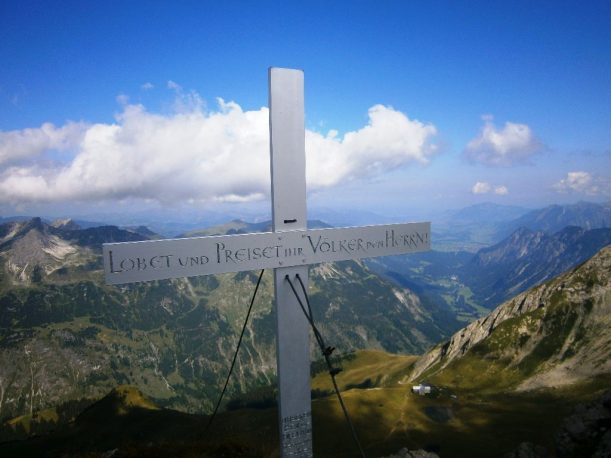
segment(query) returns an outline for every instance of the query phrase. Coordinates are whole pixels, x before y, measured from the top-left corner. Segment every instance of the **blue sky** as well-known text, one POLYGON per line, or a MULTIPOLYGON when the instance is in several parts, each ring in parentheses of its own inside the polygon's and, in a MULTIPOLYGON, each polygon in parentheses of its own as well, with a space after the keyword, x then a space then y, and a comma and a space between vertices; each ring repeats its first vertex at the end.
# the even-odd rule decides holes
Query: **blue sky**
POLYGON ((531 207, 582 200, 611 201, 611 4, 607 2, 247 2, 51 2, 3 1, 0 12, 0 213, 61 214, 179 207, 187 209, 268 208, 266 146, 267 67, 274 66, 301 68, 305 73, 309 207, 354 208, 404 216, 427 209, 454 208, 487 201, 531 207))

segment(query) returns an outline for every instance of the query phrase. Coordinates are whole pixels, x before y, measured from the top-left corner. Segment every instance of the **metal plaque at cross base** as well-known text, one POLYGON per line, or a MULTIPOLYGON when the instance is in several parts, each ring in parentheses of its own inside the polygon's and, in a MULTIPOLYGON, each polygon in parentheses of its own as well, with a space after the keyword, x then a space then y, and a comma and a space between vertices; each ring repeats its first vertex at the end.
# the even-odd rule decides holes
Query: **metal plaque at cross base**
POLYGON ((270 268, 274 268, 274 289, 277 318, 277 370, 278 378, 281 457, 312 457, 312 431, 310 381, 309 336, 308 322, 286 278, 295 280, 297 275, 308 288, 308 266, 312 264, 425 251, 430 249, 430 222, 307 230, 305 167, 305 152, 303 71, 293 69, 271 68, 269 72, 270 136, 272 210, 273 232, 247 234, 103 244, 104 267, 107 284, 118 284, 270 268))

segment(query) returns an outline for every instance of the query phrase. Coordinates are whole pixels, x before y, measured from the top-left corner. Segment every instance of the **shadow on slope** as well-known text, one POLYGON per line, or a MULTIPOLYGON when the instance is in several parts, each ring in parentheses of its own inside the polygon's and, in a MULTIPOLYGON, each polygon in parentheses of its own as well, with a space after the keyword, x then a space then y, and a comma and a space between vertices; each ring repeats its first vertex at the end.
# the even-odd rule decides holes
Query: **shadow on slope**
MULTIPOLYGON (((439 390, 432 396, 421 396, 411 393, 408 377, 415 358, 362 350, 343 362, 344 370, 338 378, 346 404, 368 457, 386 456, 406 447, 411 450, 420 449, 436 452, 442 457, 500 457, 513 450, 522 442, 527 441, 553 450, 555 433, 577 402, 591 398, 610 382, 609 378, 570 388, 524 393, 500 393, 484 395, 459 391, 439 390)), ((0 445, 0 456, 45 456, 97 457, 106 456, 123 457, 140 456, 183 457, 278 457, 277 412, 275 408, 243 409, 221 413, 206 434, 207 416, 188 414, 157 407, 132 387, 120 387, 85 411, 67 428, 47 435, 0 445)), ((354 457, 358 456, 338 403, 334 396, 323 396, 312 401, 314 450, 316 457, 354 457)), ((314 377, 312 385, 326 391, 330 385, 322 372, 314 377)))

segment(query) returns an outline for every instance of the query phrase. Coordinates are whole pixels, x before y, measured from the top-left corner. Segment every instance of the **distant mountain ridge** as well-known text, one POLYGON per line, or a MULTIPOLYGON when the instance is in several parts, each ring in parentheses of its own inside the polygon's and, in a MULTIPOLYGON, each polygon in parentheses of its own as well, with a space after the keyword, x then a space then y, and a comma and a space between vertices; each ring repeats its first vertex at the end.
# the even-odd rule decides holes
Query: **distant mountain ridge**
POLYGON ((532 211, 526 208, 517 206, 495 204, 487 201, 486 203, 476 204, 454 211, 447 212, 446 218, 449 223, 454 224, 467 223, 465 224, 478 223, 494 223, 510 221, 514 220, 532 211))
POLYGON ((611 227, 588 230, 576 227, 567 227, 557 233, 553 234, 521 228, 502 241, 489 247, 480 249, 477 253, 433 251, 398 257, 377 258, 365 261, 371 268, 397 284, 407 287, 418 293, 423 300, 452 311, 461 319, 470 321, 481 316, 511 297, 572 268, 591 257, 599 250, 611 244, 611 227))
POLYGON ((445 251, 469 251, 473 252, 501 241, 517 230, 523 227, 533 231, 541 231, 551 234, 555 233, 568 226, 577 226, 586 229, 607 228, 611 227, 611 202, 603 203, 580 202, 569 205, 551 205, 543 208, 532 210, 520 207, 499 205, 490 203, 485 203, 471 206, 455 211, 447 211, 433 222, 433 248, 445 251))
POLYGON ((432 220, 432 243, 433 249, 444 251, 468 251, 473 252, 498 241, 503 237, 499 237, 499 229, 504 227, 509 222, 527 213, 528 209, 520 207, 501 205, 490 203, 483 203, 456 210, 447 211, 432 220))
MULTIPOLYGON (((35 217, 27 220, 16 221, 0 224, 0 244, 9 243, 13 243, 22 236, 33 230, 37 231, 41 234, 60 237, 68 241, 73 241, 78 244, 106 243, 109 238, 116 242, 125 241, 135 241, 148 239, 149 235, 142 234, 135 230, 121 229, 116 226, 104 225, 87 228, 82 228, 75 222, 71 220, 66 220, 49 224, 45 222, 39 217, 35 217)), ((149 231, 150 234, 157 235, 155 234, 149 231)))
POLYGON ((568 205, 553 205, 540 209, 531 211, 512 221, 505 231, 510 232, 519 228, 524 227, 534 231, 541 231, 549 233, 555 233, 567 226, 577 226, 587 230, 599 228, 611 228, 611 202, 602 203, 578 202, 579 203, 568 205))
MULTIPOLYGON (((208 228, 189 231, 176 237, 178 238, 191 237, 211 236, 214 235, 223 235, 242 234, 258 232, 272 232, 272 221, 270 220, 254 223, 247 222, 239 219, 235 219, 225 224, 213 226, 208 228)), ((308 220, 308 228, 312 229, 323 228, 328 228, 332 226, 319 220, 308 220)))
MULTIPOLYGON (((499 242, 522 226, 535 231, 555 233, 567 226, 577 226, 589 229, 611 227, 611 202, 596 203, 583 201, 574 204, 552 205, 537 209, 532 209, 511 205, 502 205, 489 202, 480 203, 455 210, 447 210, 425 219, 432 220, 434 237, 433 242, 435 249, 465 250, 474 251, 485 246, 499 242)), ((170 213, 171 217, 161 219, 152 214, 138 213, 121 218, 121 214, 110 214, 105 217, 98 215, 90 215, 91 220, 61 217, 84 229, 98 226, 113 225, 130 230, 139 227, 153 228, 152 232, 172 236, 209 230, 201 228, 223 227, 228 220, 243 222, 247 220, 256 222, 247 224, 260 225, 264 219, 269 220, 269 216, 247 216, 235 214, 212 212, 190 215, 170 213), (174 223, 171 218, 178 218, 174 223), (108 222, 94 222, 99 220, 108 222)), ((407 218, 380 215, 373 212, 354 210, 334 210, 322 208, 314 208, 311 212, 311 219, 335 226, 345 226, 375 224, 403 221, 407 218)), ((0 216, 0 223, 32 220, 27 216, 0 216)), ((44 222, 51 223, 55 218, 46 219, 42 218, 44 222)))
POLYGON ((467 284, 478 298, 481 305, 489 308, 535 285, 553 277, 588 259, 604 246, 611 244, 611 228, 604 228, 588 230, 570 225, 559 232, 550 235, 542 231, 535 232, 525 228, 518 229, 510 237, 491 247, 482 249, 466 264, 458 270, 458 276, 467 284))
POLYGON ((0 225, 0 257, 4 262, 4 272, 0 279, 0 283, 6 283, 30 285, 33 280, 57 273, 60 268, 63 273, 68 273, 68 268, 85 270, 93 268, 93 264, 102 265, 93 259, 101 253, 102 243, 109 241, 120 242, 146 240, 148 237, 138 233, 121 229, 114 226, 105 226, 83 229, 77 228, 72 224, 49 225, 37 217, 26 221, 14 221, 0 225))

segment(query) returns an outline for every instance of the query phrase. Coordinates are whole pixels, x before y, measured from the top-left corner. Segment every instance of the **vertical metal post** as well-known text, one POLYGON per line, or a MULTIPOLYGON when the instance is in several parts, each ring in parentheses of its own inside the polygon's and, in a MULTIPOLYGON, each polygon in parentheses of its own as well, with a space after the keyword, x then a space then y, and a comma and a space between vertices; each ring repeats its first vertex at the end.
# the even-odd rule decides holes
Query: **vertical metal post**
MULTIPOLYGON (((285 277, 288 274, 295 285, 295 277, 298 273, 307 289, 308 281, 308 266, 274 269, 274 281, 277 322, 277 371, 278 377, 280 444, 282 457, 312 457, 311 397, 310 389, 309 329, 307 321, 285 277)), ((269 68, 270 143, 272 191, 272 209, 273 231, 278 235, 278 245, 282 245, 282 231, 307 229, 305 167, 304 89, 304 79, 302 70, 269 68)))

